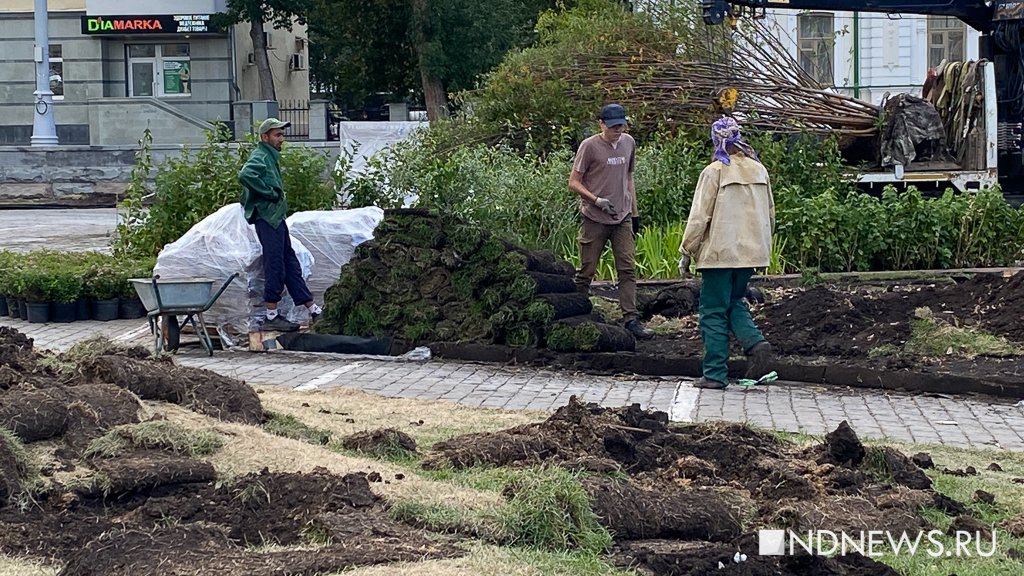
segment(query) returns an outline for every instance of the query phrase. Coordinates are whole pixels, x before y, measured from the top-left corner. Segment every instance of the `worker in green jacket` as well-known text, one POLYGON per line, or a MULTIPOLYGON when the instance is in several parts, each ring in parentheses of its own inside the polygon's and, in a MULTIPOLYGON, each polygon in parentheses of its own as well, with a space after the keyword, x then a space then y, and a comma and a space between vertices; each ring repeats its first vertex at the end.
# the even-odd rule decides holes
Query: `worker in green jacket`
POLYGON ((290 237, 285 219, 288 211, 279 164, 280 151, 285 140, 284 128, 291 125, 276 118, 268 118, 259 125, 260 142, 250 155, 239 174, 239 179, 243 187, 241 200, 246 220, 254 226, 262 249, 262 260, 265 284, 264 293, 266 316, 262 326, 264 330, 283 331, 295 331, 299 327, 278 314, 278 304, 286 287, 295 304, 307 306, 314 320, 323 310, 316 304, 303 278, 300 265, 290 241, 290 237))

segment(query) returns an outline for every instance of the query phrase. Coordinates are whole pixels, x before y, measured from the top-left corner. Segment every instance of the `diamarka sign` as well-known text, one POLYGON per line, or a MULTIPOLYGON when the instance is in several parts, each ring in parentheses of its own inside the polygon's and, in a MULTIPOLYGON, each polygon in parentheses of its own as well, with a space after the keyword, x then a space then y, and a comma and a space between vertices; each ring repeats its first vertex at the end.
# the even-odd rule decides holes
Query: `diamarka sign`
POLYGON ((158 19, 139 18, 133 19, 105 19, 101 17, 87 19, 87 32, 124 31, 162 31, 163 27, 158 19))

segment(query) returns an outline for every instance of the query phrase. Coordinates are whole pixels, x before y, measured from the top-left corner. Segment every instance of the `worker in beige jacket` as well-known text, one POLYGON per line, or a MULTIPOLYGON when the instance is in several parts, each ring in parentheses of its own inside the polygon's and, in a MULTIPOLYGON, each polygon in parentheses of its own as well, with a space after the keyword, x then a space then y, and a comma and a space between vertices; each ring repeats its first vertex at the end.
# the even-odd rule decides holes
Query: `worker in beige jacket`
POLYGON ((699 178, 681 245, 680 274, 687 275, 692 259, 702 276, 699 311, 699 325, 704 345, 703 376, 693 385, 703 388, 721 389, 727 387, 730 332, 734 335, 751 361, 746 377, 757 379, 764 375, 771 358, 771 348, 754 322, 743 298, 755 269, 769 266, 775 216, 774 203, 768 173, 751 147, 742 140, 739 126, 732 117, 723 117, 713 124, 711 134, 714 150, 714 161, 703 170, 699 178))

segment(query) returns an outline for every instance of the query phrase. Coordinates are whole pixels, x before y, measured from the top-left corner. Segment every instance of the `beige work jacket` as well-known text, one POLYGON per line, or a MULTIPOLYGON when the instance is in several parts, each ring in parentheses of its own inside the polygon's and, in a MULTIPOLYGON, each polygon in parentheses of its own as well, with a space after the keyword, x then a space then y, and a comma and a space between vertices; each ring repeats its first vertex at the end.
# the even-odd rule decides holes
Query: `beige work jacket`
POLYGON ((706 167, 699 177, 680 250, 694 259, 697 268, 763 268, 769 265, 775 217, 775 207, 768 172, 760 162, 739 153, 731 155, 730 166, 716 160, 706 167))

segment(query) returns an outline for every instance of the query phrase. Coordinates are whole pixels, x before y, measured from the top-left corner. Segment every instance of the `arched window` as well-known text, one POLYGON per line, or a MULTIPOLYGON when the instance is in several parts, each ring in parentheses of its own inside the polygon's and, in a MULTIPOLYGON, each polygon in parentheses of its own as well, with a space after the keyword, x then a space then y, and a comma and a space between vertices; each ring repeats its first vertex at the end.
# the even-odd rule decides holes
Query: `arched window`
POLYGON ((835 39, 834 14, 830 13, 805 13, 798 15, 797 40, 800 66, 813 78, 824 86, 832 86, 834 82, 833 66, 835 39))

